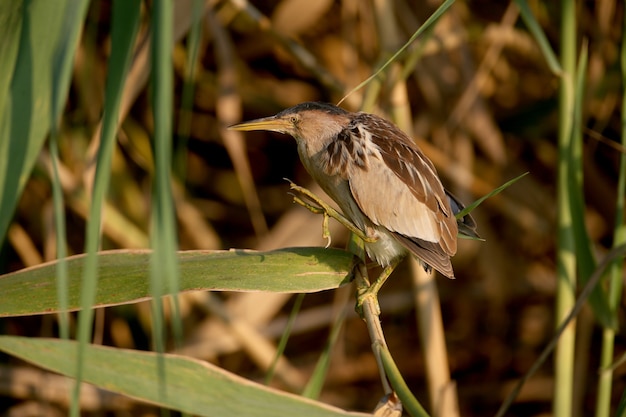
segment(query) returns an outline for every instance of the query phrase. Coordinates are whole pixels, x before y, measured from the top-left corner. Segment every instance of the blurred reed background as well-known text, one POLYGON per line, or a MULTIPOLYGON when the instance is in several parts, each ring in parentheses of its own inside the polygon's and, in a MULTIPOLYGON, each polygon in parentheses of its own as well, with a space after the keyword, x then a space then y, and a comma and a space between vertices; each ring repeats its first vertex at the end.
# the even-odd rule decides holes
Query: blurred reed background
MULTIPOLYGON (((556 287, 558 119, 559 82, 521 18, 515 2, 457 1, 434 26, 373 82, 348 97, 342 106, 354 112, 362 108, 393 120, 412 136, 434 163, 445 185, 467 204, 512 178, 529 171, 522 180, 484 203, 473 213, 485 242, 462 240, 454 262, 456 281, 437 277, 450 367, 463 417, 494 415, 515 382, 524 375, 555 332, 554 302, 556 287)), ((326 245, 321 235, 321 218, 292 203, 284 177, 315 190, 298 157, 291 137, 253 132, 244 137, 224 128, 238 121, 270 115, 303 101, 336 102, 390 58, 438 6, 438 1, 281 0, 184 2, 174 1, 174 137, 172 185, 179 249, 275 248, 326 245), (195 23, 200 31, 189 33, 195 23)), ((599 258, 612 246, 620 155, 622 85, 619 59, 624 3, 612 0, 576 3, 577 38, 589 42, 583 109, 584 222, 599 258)), ((287 294, 198 292, 179 296, 184 338, 178 347, 170 339, 165 349, 209 361, 246 378, 262 381, 271 363, 296 297, 287 294)), ((111 1, 92 0, 89 5, 72 70, 71 86, 58 133, 60 185, 63 191, 69 255, 84 252, 90 189, 102 113, 110 45, 111 1)), ((105 198, 102 222, 102 249, 149 247, 152 188, 155 167, 152 139, 155 121, 150 109, 148 42, 150 2, 144 2, 133 60, 122 91, 121 123, 112 154, 110 186, 105 198)), ((43 147, 23 189, 0 256, 0 272, 5 273, 56 258, 49 150, 43 147)), ((330 353, 331 364, 319 400, 351 410, 372 410, 382 393, 366 327, 351 310, 330 353)), ((325 346, 335 316, 352 303, 354 288, 306 295, 271 385, 300 393, 325 346)), ((425 368, 408 268, 400 269, 380 291, 381 318, 391 353, 416 397, 427 403, 425 368)), ((584 308, 577 322, 573 416, 592 416, 596 403, 601 331, 589 308, 584 308)), ((142 350, 152 348, 149 303, 96 310, 94 333, 96 343, 142 350)), ((53 391, 32 395, 9 384, 0 385, 0 406, 4 416, 65 415, 66 398, 53 391)), ((554 365, 549 361, 527 382, 507 416, 552 416, 554 365)), ((1 319, 0 330, 4 335, 57 336, 57 326, 52 315, 1 319)), ((531 1, 531 10, 558 55, 561 6, 552 1, 531 1)), ((103 405, 85 406, 84 415, 159 415, 155 408, 117 397, 103 405)), ((3 359, 0 371, 41 378, 42 372, 3 359)), ((615 369, 611 401, 614 410, 625 387, 623 365, 615 369)), ((348 232, 331 220, 332 246, 345 248, 348 232)), ((616 334, 615 358, 626 350, 622 335, 616 334)), ((58 377, 47 373, 41 384, 55 384, 58 377)))

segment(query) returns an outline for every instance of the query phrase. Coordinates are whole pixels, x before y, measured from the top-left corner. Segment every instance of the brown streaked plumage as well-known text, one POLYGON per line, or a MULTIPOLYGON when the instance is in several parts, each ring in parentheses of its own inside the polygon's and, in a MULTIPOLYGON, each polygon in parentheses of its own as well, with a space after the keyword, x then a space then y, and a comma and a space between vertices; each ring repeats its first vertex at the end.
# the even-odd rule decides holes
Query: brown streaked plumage
POLYGON ((395 125, 376 115, 365 113, 352 113, 330 104, 306 102, 282 111, 274 116, 255 120, 232 126, 236 130, 267 130, 291 135, 296 140, 300 158, 309 173, 339 206, 346 217, 367 236, 377 238, 375 242, 365 242, 368 256, 384 267, 394 266, 410 252, 418 257, 426 270, 434 268, 449 278, 455 278, 449 258, 456 253, 458 231, 475 236, 475 223, 469 215, 458 221, 454 215, 464 208, 457 199, 444 189, 431 162, 411 139, 395 125))

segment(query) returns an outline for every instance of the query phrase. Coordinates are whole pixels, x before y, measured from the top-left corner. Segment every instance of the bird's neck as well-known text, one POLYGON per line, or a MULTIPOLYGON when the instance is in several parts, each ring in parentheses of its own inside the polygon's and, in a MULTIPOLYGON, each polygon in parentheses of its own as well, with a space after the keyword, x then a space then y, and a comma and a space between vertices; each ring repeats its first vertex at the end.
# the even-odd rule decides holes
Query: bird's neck
POLYGON ((319 154, 322 150, 326 149, 329 143, 333 140, 333 136, 312 136, 305 140, 300 138, 296 138, 298 149, 299 154, 301 159, 307 159, 311 158, 315 155, 319 154))

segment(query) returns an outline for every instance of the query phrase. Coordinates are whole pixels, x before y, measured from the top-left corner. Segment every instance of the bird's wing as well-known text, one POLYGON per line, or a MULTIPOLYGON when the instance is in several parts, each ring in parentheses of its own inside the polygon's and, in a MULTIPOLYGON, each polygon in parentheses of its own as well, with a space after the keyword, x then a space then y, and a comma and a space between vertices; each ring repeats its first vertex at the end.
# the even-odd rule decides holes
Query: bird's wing
POLYGON ((399 234, 394 234, 394 237, 405 247, 418 257, 426 271, 429 273, 432 267, 448 278, 454 278, 454 274, 449 255, 443 252, 437 244, 413 238, 413 239, 407 237, 399 234))
MULTIPOLYGON (((480 239, 480 237, 476 230, 477 226, 475 221, 471 215, 472 214, 466 214, 461 218, 457 218, 457 222, 458 230, 459 234, 467 237, 480 239)), ((447 190, 445 190, 447 196, 452 210, 456 218, 457 214, 464 210, 465 206, 451 193, 447 190)))
MULTIPOLYGON (((457 233, 457 224, 449 204, 448 198, 432 164, 403 132, 394 125, 376 116, 365 114, 360 114, 365 120, 356 119, 353 126, 348 130, 355 135, 361 135, 367 157, 365 166, 355 166, 349 173, 349 182, 351 191, 361 210, 373 222, 401 235, 406 239, 440 257, 448 258, 456 253, 457 233), (394 140, 389 140, 389 135, 394 135, 394 140)), ((403 239, 399 239, 408 248, 415 252, 403 239)))

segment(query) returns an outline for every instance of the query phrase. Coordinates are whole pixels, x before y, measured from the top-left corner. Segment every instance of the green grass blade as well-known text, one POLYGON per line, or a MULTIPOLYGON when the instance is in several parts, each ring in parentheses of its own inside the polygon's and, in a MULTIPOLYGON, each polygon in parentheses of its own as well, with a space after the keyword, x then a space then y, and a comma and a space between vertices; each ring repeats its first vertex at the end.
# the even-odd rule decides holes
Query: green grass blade
POLYGON ((68 299, 67 289, 68 273, 64 259, 67 255, 65 215, 62 190, 59 177, 58 166, 59 155, 58 150, 58 143, 59 135, 58 128, 65 105, 71 77, 74 53, 77 46, 83 22, 85 18, 89 2, 82 0, 73 3, 66 8, 64 16, 64 22, 57 48, 53 57, 53 76, 50 118, 50 142, 49 146, 52 163, 52 183, 56 238, 57 256, 59 260, 57 272, 57 286, 60 307, 59 320, 60 334, 62 338, 69 338, 69 315, 67 311, 68 299))
POLYGON ((445 0, 439 7, 424 23, 423 25, 419 27, 405 44, 400 48, 379 68, 369 77, 351 90, 336 104, 339 105, 349 96, 363 87, 377 77, 407 49, 421 34, 430 29, 455 1, 456 0, 445 0))
MULTIPOLYGON (((610 327, 603 330, 600 363, 600 368, 603 369, 599 376, 595 415, 597 417, 609 417, 611 412, 612 388, 615 368, 611 366, 614 356, 616 331, 610 327)), ((615 221, 613 235, 613 248, 626 243, 626 226, 624 216, 626 193, 626 154, 621 152, 618 176, 615 221)), ((622 296, 623 286, 623 262, 614 262, 610 268, 609 274, 608 301, 611 312, 616 312, 619 307, 622 296)), ((622 30, 622 42, 620 54, 620 61, 622 81, 621 144, 626 146, 626 38, 626 31, 622 30)), ((616 416, 626 415, 626 392, 623 392, 616 416)), ((623 16, 623 27, 626 27, 626 16, 623 16)))
MULTIPOLYGON (((165 397, 160 394, 157 378, 157 353, 87 345, 83 376, 85 381, 100 387, 169 409, 207 417, 237 416, 258 417, 289 417, 296 416, 319 417, 331 417, 366 416, 371 414, 350 413, 334 407, 260 385, 225 371, 207 362, 169 354, 163 356, 167 381, 176 381, 169 385, 165 397)), ((72 377, 76 377, 76 367, 75 358, 78 346, 76 342, 51 339, 8 336, 0 336, 0 350, 49 370, 72 377)))
POLYGON ((67 94, 72 58, 77 42, 77 36, 82 25, 82 4, 71 4, 77 12, 66 14, 67 1, 18 1, 0 1, 0 98, 0 184, 0 243, 4 239, 18 200, 49 130, 51 118, 52 93, 55 88, 55 102, 63 102, 67 94), (56 68, 55 74, 50 68, 56 68))
MULTIPOLYGON (((352 277, 353 255, 343 250, 318 248, 286 248, 278 250, 265 252, 241 250, 219 251, 183 251, 178 253, 178 262, 180 266, 180 282, 179 287, 181 291, 207 290, 224 291, 257 291, 299 293, 307 293, 337 288, 350 282, 352 277)), ((97 253, 99 279, 93 307, 103 307, 137 302, 151 298, 149 283, 149 269, 151 254, 150 250, 115 250, 97 253)), ((4 295, 0 306, 0 317, 53 313, 59 311, 55 282, 58 260, 0 276, 0 294, 4 295)), ((69 277, 68 288, 69 310, 80 310, 81 279, 86 267, 87 255, 77 255, 66 259, 69 277)), ((164 293, 173 293, 165 282, 164 293)))
POLYGON ((273 378, 278 361, 284 352, 292 329, 303 302, 306 293, 301 293, 297 295, 286 325, 276 350, 276 354, 265 376, 265 384, 269 385, 273 378))
POLYGON ((193 112, 194 98, 194 94, 200 44, 202 29, 204 2, 203 0, 193 0, 192 10, 192 24, 187 39, 187 58, 185 63, 186 67, 181 94, 181 102, 180 113, 177 132, 177 141, 174 158, 174 171, 183 184, 186 176, 187 156, 187 145, 191 131, 191 125, 193 112))
POLYGON ((0 70, 0 115, 4 114, 5 105, 6 105, 14 69, 17 58, 20 42, 20 36, 22 25, 22 15, 23 1, 17 1, 5 2, 0 3, 0 40, 0 70))
POLYGON ((521 16, 528 28, 530 32, 534 37, 551 71, 556 75, 562 75, 562 69, 557 57, 552 48, 544 32, 532 12, 526 0, 515 0, 515 2, 519 7, 521 16))
MULTIPOLYGON (((166 397, 172 381, 168 377, 165 367, 165 359, 162 355, 165 350, 166 336, 165 321, 162 296, 167 285, 173 294, 179 293, 179 269, 176 256, 177 239, 171 186, 173 95, 173 4, 172 0, 155 0, 152 9, 151 33, 152 37, 151 48, 151 73, 152 109, 154 124, 155 174, 152 199, 151 238, 151 245, 153 252, 150 264, 150 292, 152 296, 152 339, 155 350, 160 354, 157 356, 159 396, 166 397)), ((178 300, 175 296, 171 298, 173 313, 172 322, 174 345, 179 346, 183 338, 178 300)))
MULTIPOLYGON (((97 252, 100 242, 100 233, 101 215, 104 198, 110 182, 110 169, 124 81, 131 61, 134 42, 138 29, 140 1, 136 0, 116 0, 113 4, 113 18, 111 35, 112 45, 111 56, 109 61, 102 128, 90 210, 86 233, 86 250, 85 267, 82 272, 82 283, 80 299, 81 312, 78 321, 77 339, 80 343, 77 358, 77 382, 75 387, 73 405, 78 404, 78 400, 82 371, 82 362, 84 358, 84 348, 91 338, 93 315, 91 307, 96 299, 98 280, 98 257, 97 252)), ((77 417, 79 412, 76 407, 72 407, 71 414, 77 417)))
POLYGON ((561 342, 563 333, 571 326, 573 320, 580 312, 587 301, 589 296, 609 267, 616 261, 623 261, 626 256, 626 243, 610 250, 599 264, 590 279, 582 290, 578 298, 569 311, 565 313, 557 328, 554 336, 535 361, 523 377, 517 382, 515 386, 510 392, 496 414, 496 417, 504 417, 518 395, 524 385, 543 365, 557 345, 561 342))
POLYGON ((487 199, 496 195, 512 185, 519 180, 529 174, 526 172, 508 181, 502 185, 498 187, 489 193, 470 204, 461 211, 454 216, 458 219, 463 217, 470 213, 487 199))
POLYGON ((52 122, 55 124, 59 122, 62 113, 64 109, 71 79, 72 69, 74 62, 74 55, 82 29, 82 23, 85 19, 89 3, 89 0, 74 0, 66 4, 62 25, 60 32, 60 38, 57 44, 57 48, 53 57, 53 63, 52 104, 51 108, 52 122))
POLYGON ((54 214, 56 237, 56 246, 58 262, 58 266, 56 269, 56 285, 58 297, 59 309, 59 329, 60 337, 64 339, 69 339, 69 314, 68 310, 69 300, 68 289, 69 275, 66 260, 67 254, 65 213, 64 209, 63 194, 60 182, 58 167, 59 154, 56 130, 53 126, 49 146, 52 165, 52 183, 54 214))
MULTIPOLYGON (((572 215, 572 229, 576 251, 577 267, 581 284, 585 284, 598 266, 593 254, 593 244, 588 235, 584 219, 585 215, 585 206, 583 194, 583 168, 582 111, 584 98, 586 67, 588 54, 586 44, 584 44, 580 54, 575 85, 574 116, 574 124, 572 130, 572 137, 570 146, 568 183, 570 200, 570 208, 572 215)), ((589 302, 597 319, 606 327, 615 329, 617 325, 617 319, 608 304, 608 298, 601 286, 596 286, 589 298, 589 302)))
POLYGON ((329 337, 325 347, 318 360, 312 375, 302 393, 303 396, 307 398, 315 399, 319 398, 321 392, 327 375, 330 364, 330 358, 332 350, 336 343, 346 317, 347 310, 344 307, 340 313, 333 322, 329 337))
MULTIPOLYGON (((584 220, 572 218, 569 181, 570 169, 570 151, 574 126, 574 82, 576 74, 577 33, 576 2, 572 0, 561 0, 560 55, 561 67, 563 71, 560 81, 559 98, 558 161, 557 172, 557 211, 558 243, 556 260, 557 266, 557 286, 555 304, 555 321, 557 328, 573 307, 576 299, 576 250, 574 239, 573 223, 584 220)), ((556 347, 554 359, 555 373, 555 388, 553 402, 553 412, 555 417, 568 417, 572 415, 574 370, 575 326, 573 322, 563 332, 556 347)))
POLYGON ((12 149, 11 142, 11 124, 16 122, 12 118, 21 116, 11 112, 11 99, 12 79, 16 65, 20 42, 20 37, 22 26, 21 1, 0 2, 0 34, 2 41, 0 41, 0 197, 0 245, 3 242, 17 203, 17 196, 21 191, 19 184, 20 173, 9 169, 10 161, 9 155, 12 149))

